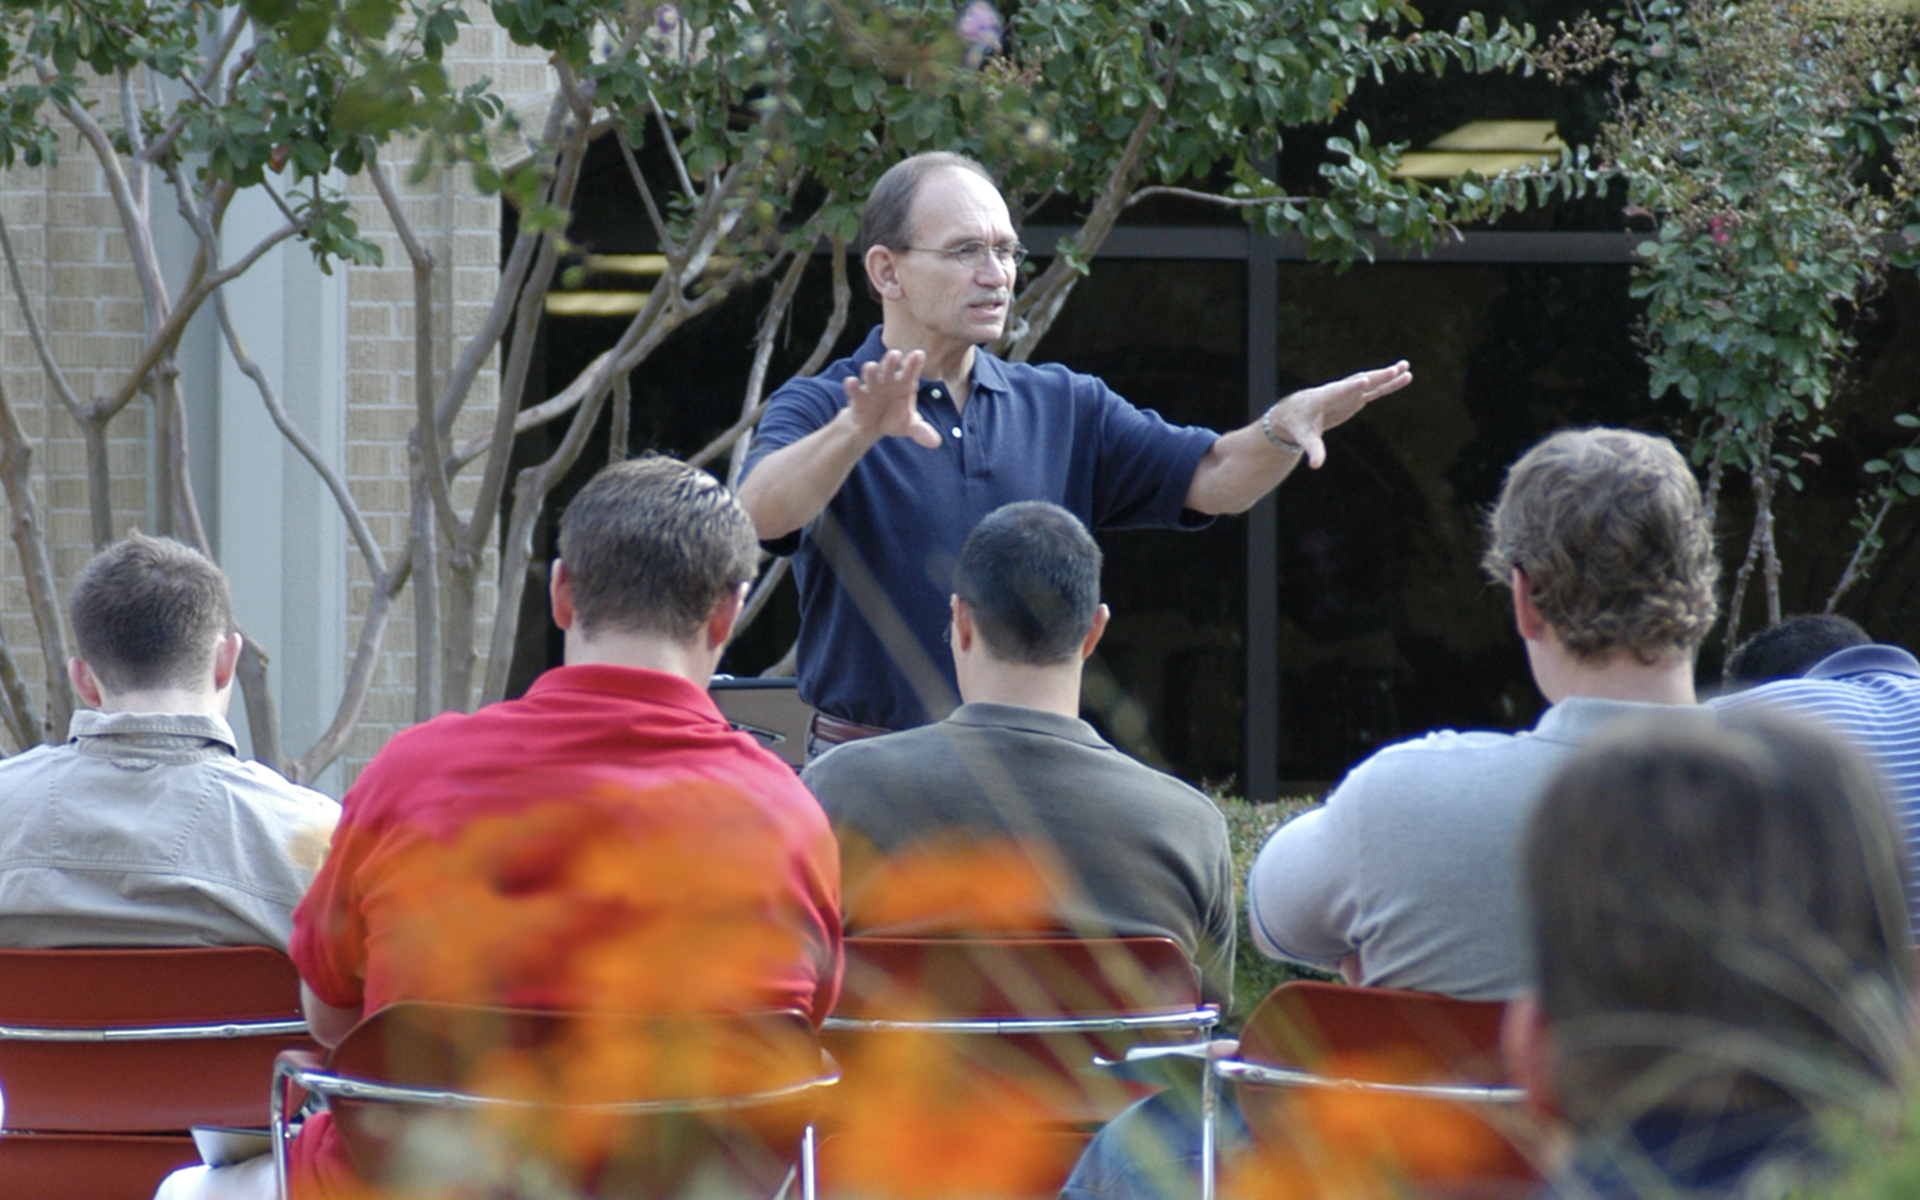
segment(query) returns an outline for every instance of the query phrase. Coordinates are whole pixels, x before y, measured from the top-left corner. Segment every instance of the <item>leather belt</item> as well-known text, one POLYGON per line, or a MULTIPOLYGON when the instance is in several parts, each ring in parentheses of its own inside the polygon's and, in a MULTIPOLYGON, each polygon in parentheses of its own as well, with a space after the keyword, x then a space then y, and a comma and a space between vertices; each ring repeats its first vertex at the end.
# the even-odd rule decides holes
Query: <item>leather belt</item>
POLYGON ((894 730, 854 722, 816 711, 811 718, 810 731, 814 740, 827 745, 834 745, 888 734, 894 730))

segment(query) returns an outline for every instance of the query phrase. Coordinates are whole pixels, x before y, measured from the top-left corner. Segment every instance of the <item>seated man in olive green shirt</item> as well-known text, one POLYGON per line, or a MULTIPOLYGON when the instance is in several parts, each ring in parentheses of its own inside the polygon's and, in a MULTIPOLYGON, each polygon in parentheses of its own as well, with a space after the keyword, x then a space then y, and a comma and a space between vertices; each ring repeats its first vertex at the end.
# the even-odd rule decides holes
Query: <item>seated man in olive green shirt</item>
POLYGON ((984 518, 965 542, 954 571, 951 643, 963 704, 940 723, 839 746, 813 762, 801 776, 824 806, 841 841, 846 931, 902 934, 1058 927, 1091 936, 1165 936, 1182 946, 1200 969, 1206 998, 1225 1006, 1230 998, 1235 931, 1230 858, 1224 820, 1212 802, 1194 788, 1123 755, 1078 717, 1082 667, 1106 627, 1109 611, 1099 601, 1100 550, 1076 517, 1051 503, 1007 504, 984 518))

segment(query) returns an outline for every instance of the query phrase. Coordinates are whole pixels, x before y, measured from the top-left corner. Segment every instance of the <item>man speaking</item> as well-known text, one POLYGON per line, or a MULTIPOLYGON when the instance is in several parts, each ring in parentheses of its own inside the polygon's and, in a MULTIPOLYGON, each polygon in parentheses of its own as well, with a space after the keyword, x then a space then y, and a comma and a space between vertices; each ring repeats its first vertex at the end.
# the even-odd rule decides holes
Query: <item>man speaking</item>
POLYGON ((1256 423, 1227 434, 1171 424, 1126 402, 1098 379, 1062 367, 1005 362, 978 348, 1003 334, 1024 249, 1018 242, 1007 205, 983 167, 957 154, 927 153, 902 160, 880 178, 865 206, 857 249, 884 318, 853 356, 776 390, 756 432, 739 495, 767 548, 792 556, 800 596, 799 691, 816 712, 809 749, 925 723, 953 704, 953 667, 942 645, 954 557, 976 520, 1009 501, 1044 500, 1063 505, 1092 529, 1199 526, 1214 514, 1243 512, 1287 476, 1303 456, 1316 468, 1325 460, 1324 434, 1373 400, 1412 382, 1406 362, 1293 393, 1271 406, 1256 423))

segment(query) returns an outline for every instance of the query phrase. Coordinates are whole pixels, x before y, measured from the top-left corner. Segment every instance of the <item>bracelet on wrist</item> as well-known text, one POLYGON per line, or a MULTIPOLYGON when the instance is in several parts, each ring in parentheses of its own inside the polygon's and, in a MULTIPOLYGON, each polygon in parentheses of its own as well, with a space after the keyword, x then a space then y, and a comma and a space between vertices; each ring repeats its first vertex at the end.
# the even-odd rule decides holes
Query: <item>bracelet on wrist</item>
POLYGON ((1273 406, 1271 406, 1263 414, 1259 424, 1262 433, 1270 444, 1283 451, 1296 455, 1305 455, 1304 448, 1282 436, 1273 428, 1272 421, 1273 406))

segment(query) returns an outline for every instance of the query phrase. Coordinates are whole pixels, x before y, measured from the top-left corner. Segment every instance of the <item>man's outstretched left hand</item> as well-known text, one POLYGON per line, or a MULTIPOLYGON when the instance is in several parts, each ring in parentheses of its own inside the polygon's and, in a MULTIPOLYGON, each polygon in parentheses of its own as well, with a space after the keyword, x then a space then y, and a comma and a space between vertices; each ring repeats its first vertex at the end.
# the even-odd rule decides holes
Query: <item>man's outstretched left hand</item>
POLYGON ((1411 383, 1413 378, 1409 363, 1403 360, 1387 367, 1358 372, 1342 379, 1293 392, 1279 401, 1272 410, 1271 425, 1275 433, 1300 447, 1311 467, 1318 469, 1327 458, 1323 434, 1348 420, 1372 400, 1396 392, 1411 383))

